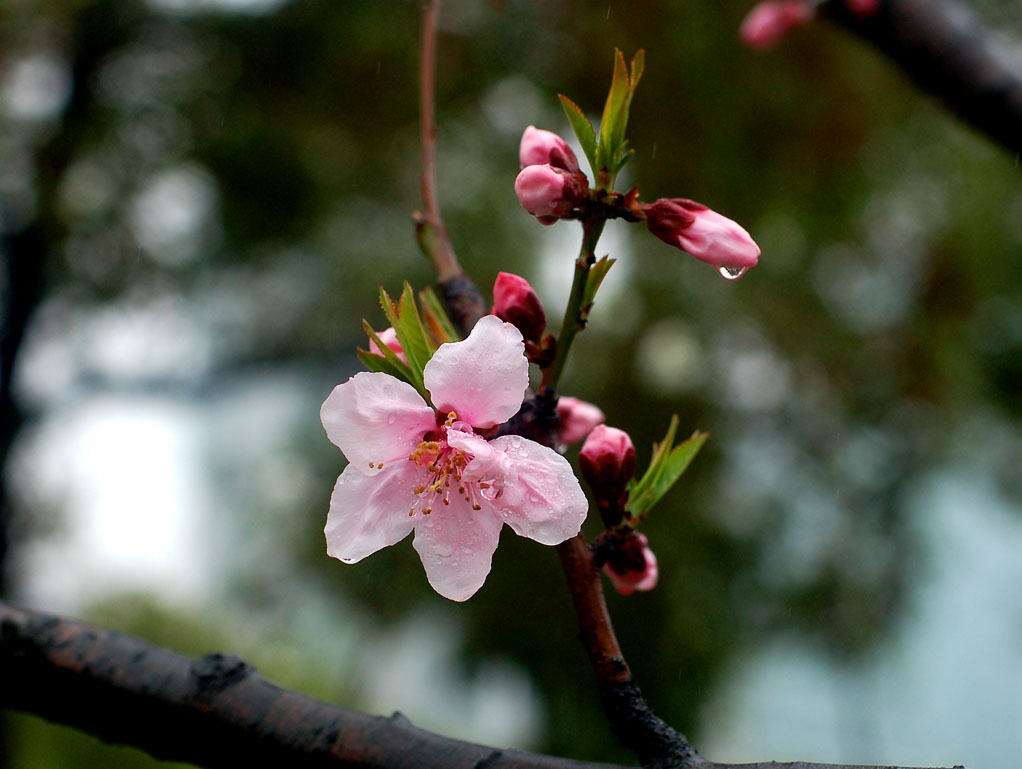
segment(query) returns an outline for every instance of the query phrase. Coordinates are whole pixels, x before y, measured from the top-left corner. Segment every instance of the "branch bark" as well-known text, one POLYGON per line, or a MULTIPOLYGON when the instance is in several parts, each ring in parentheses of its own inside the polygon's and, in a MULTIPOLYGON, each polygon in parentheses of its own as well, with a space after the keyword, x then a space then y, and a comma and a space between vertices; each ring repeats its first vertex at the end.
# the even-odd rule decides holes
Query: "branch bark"
MULTIPOLYGON (((626 769, 619 765, 572 760, 514 750, 502 750, 446 738, 415 727, 403 715, 373 716, 322 702, 268 683, 249 665, 234 655, 213 654, 194 660, 154 646, 130 636, 0 603, 0 707, 23 711, 91 733, 105 741, 138 747, 161 759, 187 762, 213 769, 240 767, 336 767, 347 769, 626 769)), ((719 764, 696 759, 698 769, 879 769, 874 767, 804 763, 719 764)))
POLYGON ((920 88, 941 100, 963 119, 1013 153, 1022 153, 1022 61, 999 36, 985 26, 968 5, 960 0, 883 0, 875 13, 865 18, 856 17, 843 3, 832 0, 822 7, 832 21, 870 43, 891 58, 920 88))

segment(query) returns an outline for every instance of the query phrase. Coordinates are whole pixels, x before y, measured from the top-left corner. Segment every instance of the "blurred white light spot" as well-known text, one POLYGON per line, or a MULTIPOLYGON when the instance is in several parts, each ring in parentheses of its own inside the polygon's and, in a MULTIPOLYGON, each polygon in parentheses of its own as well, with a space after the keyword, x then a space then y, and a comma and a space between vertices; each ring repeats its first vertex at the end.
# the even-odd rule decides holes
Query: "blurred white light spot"
POLYGON ((156 398, 126 399, 106 397, 89 400, 70 412, 55 412, 31 435, 29 445, 18 455, 18 493, 41 502, 40 509, 64 509, 65 520, 56 523, 53 535, 30 543, 22 569, 25 598, 40 607, 72 611, 107 591, 146 590, 177 600, 200 599, 206 587, 206 567, 210 562, 202 523, 206 515, 199 464, 193 460, 199 450, 198 427, 194 412, 179 404, 156 398))
POLYGON ((691 327, 676 318, 666 318, 648 327, 639 339, 635 355, 640 382, 654 390, 667 394, 677 394, 690 390, 702 383, 705 371, 705 356, 697 335, 691 327))
POLYGON ((214 180, 207 172, 197 166, 182 166, 165 170, 151 178, 135 198, 131 214, 131 227, 140 244, 155 261, 169 267, 185 265, 199 258, 204 242, 202 231, 212 218, 217 198, 214 180))
POLYGON ((22 58, 9 66, 0 91, 4 111, 11 117, 17 119, 39 121, 55 118, 63 109, 70 95, 71 89, 70 77, 65 63, 51 54, 40 52, 22 58))

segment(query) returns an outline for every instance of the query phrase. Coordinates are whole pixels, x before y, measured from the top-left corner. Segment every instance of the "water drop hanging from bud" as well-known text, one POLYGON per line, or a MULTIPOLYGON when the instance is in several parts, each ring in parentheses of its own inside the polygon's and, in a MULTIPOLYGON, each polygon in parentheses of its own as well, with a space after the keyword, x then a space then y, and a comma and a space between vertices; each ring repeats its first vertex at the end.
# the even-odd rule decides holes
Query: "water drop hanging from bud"
POLYGON ((718 269, 721 276, 728 280, 736 280, 740 278, 748 271, 748 267, 737 267, 723 266, 718 269))

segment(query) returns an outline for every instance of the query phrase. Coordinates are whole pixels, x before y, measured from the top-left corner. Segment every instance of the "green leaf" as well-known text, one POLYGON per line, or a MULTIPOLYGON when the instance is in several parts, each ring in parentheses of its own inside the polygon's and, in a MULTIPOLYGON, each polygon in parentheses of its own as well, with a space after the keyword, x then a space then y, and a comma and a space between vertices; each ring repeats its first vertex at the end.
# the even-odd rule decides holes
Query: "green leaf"
POLYGON ((416 307, 414 297, 410 286, 406 281, 400 300, 400 306, 396 306, 385 290, 381 286, 380 293, 380 302, 404 352, 411 377, 410 383, 428 400, 428 395, 423 383, 423 370, 433 351, 428 340, 416 307))
POLYGON ((577 104, 564 95, 559 95, 562 106, 594 174, 598 171, 597 162, 597 139, 592 125, 585 114, 577 104))
POLYGON ((635 90, 644 71, 645 63, 644 51, 639 50, 632 59, 630 73, 620 49, 615 49, 615 61, 613 78, 601 121, 599 145, 596 152, 598 169, 606 172, 608 188, 612 187, 617 173, 631 157, 632 153, 627 147, 627 141, 625 137, 631 104, 635 90))
POLYGON ((367 321, 363 320, 363 326, 365 331, 381 352, 379 355, 365 350, 358 350, 357 355, 364 365, 371 370, 389 374, 418 388, 411 370, 392 350, 383 343, 367 321))
POLYGON ((697 431, 688 439, 677 446, 673 445, 678 426, 678 417, 674 414, 664 440, 654 447, 654 453, 647 471, 639 481, 630 484, 628 501, 626 509, 629 518, 634 522, 645 517, 654 506, 673 486, 685 471, 708 437, 707 433, 697 431))
POLYGON ((440 301, 432 287, 427 287, 419 292, 419 301, 424 321, 438 344, 460 341, 461 337, 454 327, 443 305, 440 301))
POLYGON ((595 300, 596 294, 606 275, 617 260, 604 256, 591 267, 586 281, 581 304, 581 309, 583 317, 587 317, 595 300))
POLYGON ((619 49, 615 49, 614 69, 611 86, 605 104, 601 119, 598 158, 601 168, 613 174, 614 170, 612 166, 620 150, 618 137, 623 138, 627 120, 627 105, 630 95, 629 77, 623 54, 619 49), (625 125, 621 124, 623 115, 625 125))
POLYGON ((399 304, 399 327, 399 337, 402 332, 408 341, 407 345, 402 341, 402 346, 410 360, 409 351, 414 357, 417 365, 425 366, 435 350, 420 318, 414 293, 409 283, 405 281, 399 304))

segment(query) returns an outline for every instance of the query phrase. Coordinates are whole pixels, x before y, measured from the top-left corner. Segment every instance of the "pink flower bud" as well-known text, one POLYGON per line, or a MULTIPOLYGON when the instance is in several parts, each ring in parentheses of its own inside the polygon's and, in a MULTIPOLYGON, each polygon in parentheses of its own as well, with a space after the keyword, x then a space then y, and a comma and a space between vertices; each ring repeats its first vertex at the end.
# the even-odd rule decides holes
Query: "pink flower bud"
MULTIPOLYGON (((394 352, 401 361, 407 363, 407 359, 400 343, 397 338, 396 332, 393 327, 389 327, 383 331, 377 333, 378 338, 384 343, 384 345, 394 352)), ((370 338, 369 345, 369 352, 382 357, 384 355, 376 343, 370 338)))
POLYGON ((593 489, 598 499, 605 498, 609 500, 611 495, 603 493, 617 490, 618 496, 634 474, 636 463, 636 452, 629 435, 622 430, 601 424, 595 427, 589 434, 580 452, 579 463, 581 474, 593 489))
POLYGON ((878 9, 880 4, 880 0, 845 0, 845 4, 853 13, 861 18, 867 17, 875 13, 878 9))
POLYGON ((575 155, 565 140, 553 132, 529 126, 524 132, 521 140, 519 152, 520 163, 522 167, 548 164, 554 167, 569 171, 579 171, 579 165, 575 155))
POLYGON ((747 47, 757 50, 765 50, 774 46, 792 30, 806 24, 814 15, 814 5, 804 0, 771 0, 757 4, 745 18, 741 25, 739 33, 740 39, 747 47))
POLYGON ((658 568, 657 559, 648 544, 647 538, 639 532, 633 532, 611 556, 603 568, 604 573, 609 577, 616 590, 623 595, 628 595, 636 590, 645 591, 653 589, 658 581, 658 568))
POLYGON ((494 305, 492 314, 518 328, 525 340, 538 341, 546 325, 544 308, 532 287, 524 278, 510 273, 500 272, 495 282, 493 291, 494 305))
POLYGON ((559 426, 557 438, 557 443, 564 447, 569 446, 588 436, 594 428, 605 421, 605 415, 597 406, 582 400, 567 396, 563 396, 558 399, 556 410, 559 418, 559 426))
POLYGON ((661 199, 645 207, 647 226, 652 233, 668 244, 684 250, 699 259, 715 267, 728 277, 736 277, 757 263, 761 251, 747 231, 738 224, 703 205, 690 200, 677 198, 673 199, 661 199))
POLYGON ((581 201, 584 191, 579 179, 580 174, 553 167, 549 164, 527 166, 519 174, 515 182, 515 191, 522 206, 543 224, 549 225, 568 215, 581 201))

